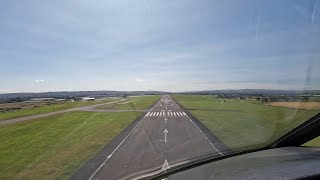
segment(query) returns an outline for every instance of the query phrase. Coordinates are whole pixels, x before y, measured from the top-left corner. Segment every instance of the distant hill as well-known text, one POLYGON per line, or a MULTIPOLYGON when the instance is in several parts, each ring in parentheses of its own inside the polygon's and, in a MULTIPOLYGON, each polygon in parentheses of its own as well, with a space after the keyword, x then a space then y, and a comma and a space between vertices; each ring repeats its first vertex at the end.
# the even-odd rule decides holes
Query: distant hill
POLYGON ((254 95, 296 95, 300 94, 309 95, 320 95, 320 90, 304 90, 306 91, 298 90, 281 90, 259 89, 237 89, 239 90, 231 89, 228 90, 217 90, 195 91, 181 92, 177 92, 151 91, 70 91, 52 92, 30 93, 16 93, 0 94, 0 99, 11 98, 16 98, 18 97, 26 99, 27 98, 43 98, 47 97, 58 98, 83 97, 87 96, 94 97, 105 97, 122 96, 127 95, 125 96, 146 95, 151 95, 174 94, 198 94, 207 95, 214 94, 212 95, 223 94, 231 94, 254 95))
POLYGON ((121 96, 128 95, 126 96, 141 95, 149 95, 164 94, 167 92, 153 91, 63 91, 59 92, 51 92, 31 93, 16 93, 0 94, 0 98, 18 98, 16 97, 25 98, 43 98, 48 97, 59 98, 78 97, 83 97, 87 96, 94 97, 100 97, 117 96, 121 96))
POLYGON ((186 94, 205 94, 203 95, 210 94, 214 94, 212 95, 221 94, 234 94, 253 95, 258 95, 262 94, 267 95, 303 95, 301 94, 308 95, 318 95, 320 94, 320 90, 280 90, 262 89, 236 89, 238 90, 232 89, 228 89, 230 90, 213 90, 199 91, 185 92, 181 92, 179 93, 186 94))

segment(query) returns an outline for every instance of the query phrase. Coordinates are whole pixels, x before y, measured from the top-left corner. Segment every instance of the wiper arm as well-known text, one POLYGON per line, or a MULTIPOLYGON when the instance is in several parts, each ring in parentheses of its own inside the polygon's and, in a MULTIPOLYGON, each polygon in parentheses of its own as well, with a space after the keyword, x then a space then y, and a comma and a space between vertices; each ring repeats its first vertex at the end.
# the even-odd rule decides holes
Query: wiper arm
POLYGON ((268 148, 274 148, 292 146, 299 146, 319 136, 320 136, 320 113, 318 113, 318 114, 312 117, 312 118, 305 122, 277 140, 275 142, 268 146, 268 148))

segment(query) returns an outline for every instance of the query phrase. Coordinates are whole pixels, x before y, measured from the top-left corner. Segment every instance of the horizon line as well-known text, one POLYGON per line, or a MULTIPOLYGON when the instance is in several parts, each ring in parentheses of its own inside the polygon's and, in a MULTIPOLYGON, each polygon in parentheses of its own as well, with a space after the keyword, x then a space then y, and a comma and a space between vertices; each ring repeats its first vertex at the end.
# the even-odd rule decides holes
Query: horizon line
POLYGON ((101 92, 105 91, 114 92, 150 92, 154 91, 154 92, 173 93, 180 93, 195 92, 214 91, 223 91, 242 90, 259 90, 278 91, 302 91, 300 92, 309 91, 320 91, 320 89, 266 89, 244 88, 239 89, 233 88, 235 89, 220 89, 202 90, 184 91, 170 91, 152 90, 69 90, 53 91, 30 92, 12 92, 0 93, 0 95, 7 94, 25 94, 30 93, 35 94, 46 93, 50 93, 69 92, 101 92))

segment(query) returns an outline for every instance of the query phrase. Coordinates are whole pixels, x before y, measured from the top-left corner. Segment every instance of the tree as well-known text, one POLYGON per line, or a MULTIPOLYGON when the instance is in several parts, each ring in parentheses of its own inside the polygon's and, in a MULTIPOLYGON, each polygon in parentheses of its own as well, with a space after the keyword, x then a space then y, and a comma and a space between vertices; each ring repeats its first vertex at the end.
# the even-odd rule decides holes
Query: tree
POLYGON ((265 97, 262 99, 262 103, 266 103, 269 102, 269 99, 265 97))

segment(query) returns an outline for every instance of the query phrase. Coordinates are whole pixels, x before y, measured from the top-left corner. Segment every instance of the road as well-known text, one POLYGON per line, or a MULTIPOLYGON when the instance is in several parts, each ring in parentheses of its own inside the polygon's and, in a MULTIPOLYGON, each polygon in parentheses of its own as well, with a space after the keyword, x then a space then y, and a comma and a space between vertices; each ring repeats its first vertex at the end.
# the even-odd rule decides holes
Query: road
POLYGON ((104 157, 105 158, 90 175, 82 174, 79 172, 71 179, 75 179, 81 177, 88 177, 85 179, 132 179, 138 176, 143 177, 143 174, 151 171, 156 172, 162 171, 187 160, 199 157, 203 155, 214 154, 218 156, 223 155, 224 149, 220 148, 224 146, 216 145, 222 142, 212 142, 199 127, 188 115, 171 97, 166 95, 159 100, 150 111, 145 114, 145 115, 120 143, 116 146, 112 152, 104 157))

